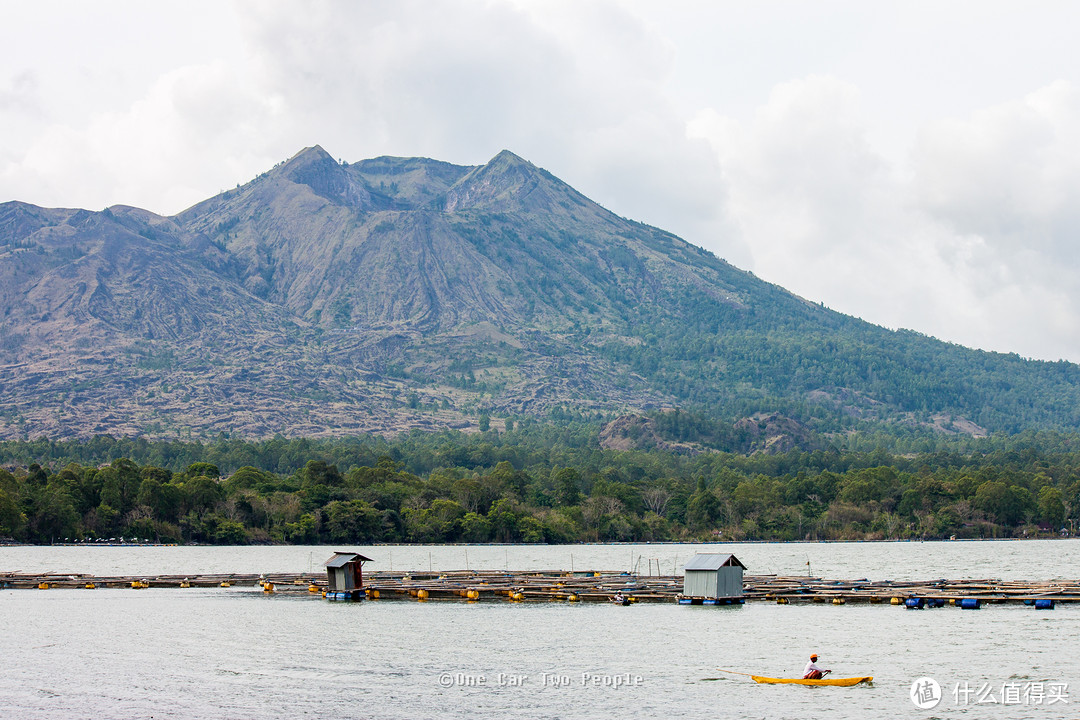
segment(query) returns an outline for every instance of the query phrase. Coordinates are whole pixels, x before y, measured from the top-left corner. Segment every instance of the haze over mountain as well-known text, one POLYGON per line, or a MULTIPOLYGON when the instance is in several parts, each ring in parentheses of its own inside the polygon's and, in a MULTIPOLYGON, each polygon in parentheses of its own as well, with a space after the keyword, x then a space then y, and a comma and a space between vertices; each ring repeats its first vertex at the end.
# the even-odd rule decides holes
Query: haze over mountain
POLYGON ((881 426, 936 427, 946 432, 1016 431, 1027 428, 1076 428, 1080 419, 1080 367, 965 349, 908 331, 890 331, 844 316, 769 284, 668 233, 615 216, 546 172, 505 150, 483 166, 465 167, 422 158, 381 158, 341 164, 316 145, 242 185, 169 218, 122 205, 99 212, 0 204, 0 437, 68 437, 106 433, 165 437, 214 436, 332 435, 411 428, 475 427, 482 413, 498 417, 543 415, 557 408, 613 413, 685 406, 725 420, 781 412, 822 433, 881 426))

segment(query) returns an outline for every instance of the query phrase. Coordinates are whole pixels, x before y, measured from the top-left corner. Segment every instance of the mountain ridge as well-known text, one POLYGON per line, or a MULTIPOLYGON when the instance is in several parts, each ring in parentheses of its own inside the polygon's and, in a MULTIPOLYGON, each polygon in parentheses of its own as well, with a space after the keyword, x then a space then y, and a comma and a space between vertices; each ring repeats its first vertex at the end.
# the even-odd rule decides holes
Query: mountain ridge
POLYGON ((14 201, 0 205, 0 437, 77 436, 106 432, 164 437, 206 437, 223 432, 255 437, 477 427, 481 415, 539 415, 567 410, 609 416, 666 407, 693 407, 732 419, 782 412, 835 437, 876 428, 965 427, 1009 433, 1028 428, 1075 428, 1080 420, 1080 368, 969 350, 908 331, 890 331, 832 311, 766 282, 663 230, 620 218, 541 168, 505 149, 481 166, 461 166, 425 158, 380 157, 345 164, 316 144, 244 184, 168 217, 120 204, 100 212, 42 208, 14 201))

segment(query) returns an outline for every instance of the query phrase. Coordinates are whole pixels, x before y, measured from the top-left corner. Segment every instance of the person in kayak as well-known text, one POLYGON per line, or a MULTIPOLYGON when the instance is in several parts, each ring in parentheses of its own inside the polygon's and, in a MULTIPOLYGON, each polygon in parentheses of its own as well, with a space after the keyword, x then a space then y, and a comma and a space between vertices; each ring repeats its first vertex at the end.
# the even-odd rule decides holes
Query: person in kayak
POLYGON ((816 663, 818 659, 818 654, 812 654, 804 670, 803 679, 821 679, 827 674, 831 672, 831 670, 819 668, 816 663))

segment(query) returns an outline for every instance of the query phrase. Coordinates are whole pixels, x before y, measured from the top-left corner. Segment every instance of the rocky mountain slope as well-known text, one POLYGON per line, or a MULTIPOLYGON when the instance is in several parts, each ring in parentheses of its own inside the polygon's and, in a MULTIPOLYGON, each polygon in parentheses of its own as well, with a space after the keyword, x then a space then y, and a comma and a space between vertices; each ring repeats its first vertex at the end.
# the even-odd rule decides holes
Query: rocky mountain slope
POLYGON ((533 164, 505 151, 483 166, 464 167, 422 158, 378 158, 345 165, 315 146, 238 187, 169 218, 121 205, 101 212, 40 208, 15 201, 0 206, 0 437, 81 436, 103 433, 164 437, 328 435, 413 428, 476 427, 481 416, 543 415, 557 408, 609 414, 685 405, 729 419, 781 411, 823 431, 847 431, 875 423, 1013 431, 1028 427, 1076 427, 1080 418, 1080 367, 966 350, 912 333, 887 331, 803 300, 663 231, 619 218, 533 164))

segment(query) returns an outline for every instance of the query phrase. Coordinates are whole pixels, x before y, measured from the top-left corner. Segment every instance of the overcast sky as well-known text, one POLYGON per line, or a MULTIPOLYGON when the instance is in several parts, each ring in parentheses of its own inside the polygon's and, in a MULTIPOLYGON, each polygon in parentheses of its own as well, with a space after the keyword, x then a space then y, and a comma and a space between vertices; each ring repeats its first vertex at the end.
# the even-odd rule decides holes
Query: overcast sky
POLYGON ((0 199, 92 209, 127 203, 168 215, 258 174, 306 146, 320 144, 335 157, 351 161, 380 155, 427 156, 462 164, 482 164, 504 147, 545 168, 615 213, 664 228, 813 301, 885 326, 909 328, 960 344, 1040 358, 1080 360, 1080 45, 1080 2, 851 2, 522 0, 389 2, 58 2, 6 3, 0 28, 0 199))

